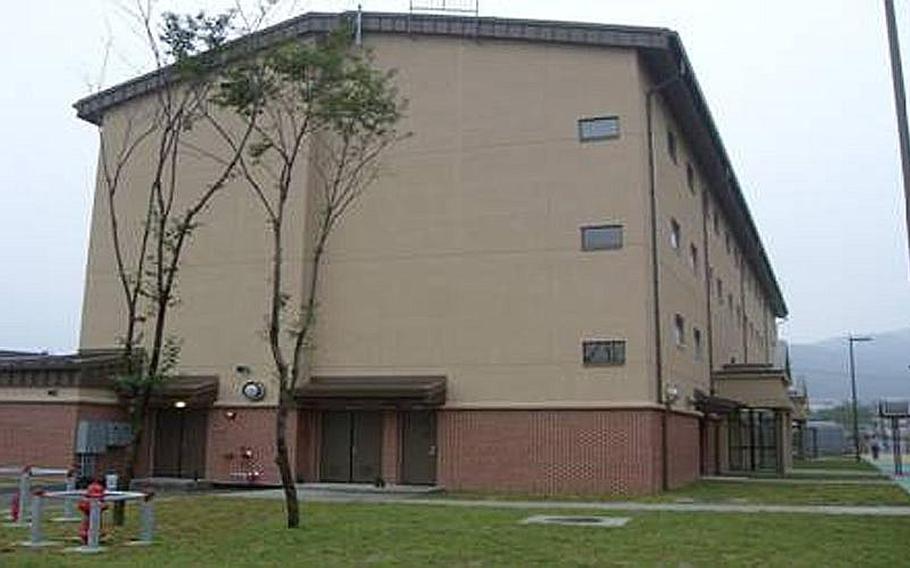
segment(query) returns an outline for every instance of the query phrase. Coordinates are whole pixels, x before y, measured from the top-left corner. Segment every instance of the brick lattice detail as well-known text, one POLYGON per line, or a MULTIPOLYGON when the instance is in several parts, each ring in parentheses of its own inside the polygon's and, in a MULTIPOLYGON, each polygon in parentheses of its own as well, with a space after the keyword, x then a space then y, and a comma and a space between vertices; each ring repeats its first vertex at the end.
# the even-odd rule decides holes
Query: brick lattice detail
MULTIPOLYGON (((654 493, 660 489, 662 480, 661 443, 661 412, 650 410, 444 410, 439 413, 439 436, 440 444, 439 483, 450 489, 489 489, 547 494, 596 493, 627 495, 654 493)), ((674 414, 669 417, 670 484, 676 486, 698 478, 699 439, 697 418, 688 415, 674 414)))

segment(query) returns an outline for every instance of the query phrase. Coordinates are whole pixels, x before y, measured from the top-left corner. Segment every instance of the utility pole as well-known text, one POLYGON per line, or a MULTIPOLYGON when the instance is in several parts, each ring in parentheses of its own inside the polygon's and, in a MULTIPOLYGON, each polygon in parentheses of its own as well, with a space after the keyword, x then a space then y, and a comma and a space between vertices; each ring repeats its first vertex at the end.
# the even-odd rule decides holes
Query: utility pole
POLYGON ((905 198, 905 210, 906 220, 905 227, 907 231, 908 245, 908 254, 910 254, 910 133, 908 133, 908 124, 906 110, 906 99, 896 20, 893 0, 884 0, 888 40, 889 40, 890 58, 899 136, 903 183, 905 198))
POLYGON ((848 336, 849 352, 849 361, 851 382, 852 400, 852 424, 854 443, 855 457, 856 463, 861 460, 858 419, 858 408, 854 353, 854 343, 872 341, 873 339, 867 336, 853 336, 852 334, 848 336))

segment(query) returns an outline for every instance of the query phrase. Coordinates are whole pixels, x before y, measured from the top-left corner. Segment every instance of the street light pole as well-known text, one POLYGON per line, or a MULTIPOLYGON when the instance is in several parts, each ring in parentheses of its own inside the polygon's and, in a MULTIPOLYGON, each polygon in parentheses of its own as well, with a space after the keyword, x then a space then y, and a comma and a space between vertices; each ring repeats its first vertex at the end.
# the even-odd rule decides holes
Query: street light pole
POLYGON ((848 336, 849 352, 849 358, 852 398, 852 422, 854 443, 855 459, 858 463, 861 458, 858 421, 858 407, 855 368, 854 349, 854 342, 865 342, 872 341, 872 337, 862 336, 853 336, 852 334, 848 336))
POLYGON ((910 245, 910 133, 908 133, 908 124, 906 110, 906 99, 896 20, 893 0, 884 0, 885 12, 895 104, 896 109, 905 202, 906 227, 908 240, 910 245))

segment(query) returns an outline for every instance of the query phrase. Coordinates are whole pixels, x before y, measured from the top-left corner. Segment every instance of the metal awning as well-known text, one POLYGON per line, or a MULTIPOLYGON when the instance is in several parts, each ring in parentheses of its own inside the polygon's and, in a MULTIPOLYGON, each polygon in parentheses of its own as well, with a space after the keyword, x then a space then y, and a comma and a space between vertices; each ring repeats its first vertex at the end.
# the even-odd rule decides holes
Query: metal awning
POLYGON ((296 398, 300 406, 312 408, 388 408, 401 409, 435 407, 443 405, 446 399, 446 378, 441 376, 429 377, 389 376, 370 376, 366 377, 314 377, 308 382, 297 387, 296 398))
POLYGON ((738 401, 731 399, 713 395, 709 395, 699 390, 695 390, 694 394, 695 404, 695 408, 704 414, 724 416, 740 408, 743 405, 738 401))
POLYGON ((183 375, 167 379, 163 384, 154 390, 150 399, 150 405, 154 407, 172 407, 177 406, 191 408, 199 408, 212 406, 218 395, 219 380, 217 376, 183 375))
POLYGON ((712 373, 715 385, 716 395, 734 400, 749 408, 765 408, 792 411, 794 405, 789 392, 790 382, 786 370, 774 367, 767 364, 732 364, 723 366, 723 369, 712 373))

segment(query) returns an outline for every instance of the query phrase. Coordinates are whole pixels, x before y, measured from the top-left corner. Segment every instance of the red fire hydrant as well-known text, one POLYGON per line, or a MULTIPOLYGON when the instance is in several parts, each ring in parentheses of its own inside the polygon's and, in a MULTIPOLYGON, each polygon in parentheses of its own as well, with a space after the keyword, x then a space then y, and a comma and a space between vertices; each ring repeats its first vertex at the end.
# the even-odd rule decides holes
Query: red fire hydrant
MULTIPOLYGON (((78 502, 78 507, 83 516, 79 531, 79 535, 83 545, 87 545, 89 536, 90 520, 91 504, 93 500, 101 499, 105 493, 105 488, 98 480, 94 480, 87 488, 83 498, 78 502)), ((102 511, 109 507, 104 503, 101 508, 102 511)))
POLYGON ((10 507, 10 515, 13 523, 19 523, 20 507, 20 497, 18 492, 13 495, 10 507))

